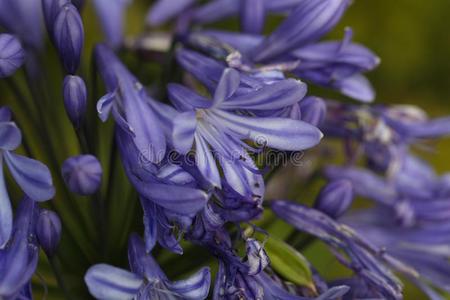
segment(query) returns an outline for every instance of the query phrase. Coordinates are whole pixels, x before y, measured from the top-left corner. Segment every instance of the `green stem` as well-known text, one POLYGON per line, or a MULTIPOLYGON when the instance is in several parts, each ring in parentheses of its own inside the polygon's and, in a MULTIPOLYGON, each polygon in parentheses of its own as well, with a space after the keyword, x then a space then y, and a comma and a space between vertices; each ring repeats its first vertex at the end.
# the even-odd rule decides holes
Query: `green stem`
POLYGON ((48 257, 49 262, 58 284, 58 285, 61 289, 65 295, 66 299, 72 300, 73 299, 70 293, 64 280, 60 265, 56 258, 56 256, 51 256, 53 257, 48 257))
POLYGON ((80 146, 81 149, 84 154, 91 153, 90 150, 90 148, 88 142, 86 138, 85 132, 81 127, 80 129, 76 129, 76 133, 80 146))
POLYGON ((27 99, 24 94, 20 91, 20 87, 19 86, 14 79, 10 78, 5 78, 5 80, 9 87, 16 97, 20 105, 24 110, 27 117, 34 125, 38 125, 34 115, 31 110, 28 102, 27 99))

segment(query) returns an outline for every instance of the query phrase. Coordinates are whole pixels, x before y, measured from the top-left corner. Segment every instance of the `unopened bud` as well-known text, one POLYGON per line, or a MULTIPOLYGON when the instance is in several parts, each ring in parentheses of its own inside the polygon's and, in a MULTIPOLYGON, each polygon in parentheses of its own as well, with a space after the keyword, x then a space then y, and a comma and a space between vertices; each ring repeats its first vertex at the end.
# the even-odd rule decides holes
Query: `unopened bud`
POLYGON ((80 195, 90 195, 95 193, 100 187, 102 175, 102 168, 96 157, 92 155, 82 155, 71 157, 64 162, 62 166, 62 175, 66 184, 70 191, 80 195))
POLYGON ((319 210, 334 218, 339 218, 350 206, 353 200, 354 195, 352 183, 348 180, 344 179, 340 179, 331 182, 324 187, 317 198, 314 207, 319 210))
POLYGON ((87 103, 87 91, 85 83, 82 78, 77 76, 69 75, 65 77, 63 85, 63 93, 65 109, 67 114, 73 125, 76 129, 80 128, 85 115, 87 103))
POLYGON ((62 228, 60 219, 56 213, 48 210, 43 209, 40 213, 38 219, 36 228, 36 232, 39 243, 45 252, 49 257, 53 256, 56 251, 58 245, 61 237, 61 228, 62 228))
POLYGON ((24 62, 25 58, 25 54, 21 44, 18 39, 14 36, 9 34, 0 34, 0 78, 6 77, 12 75, 24 62))
POLYGON ((84 40, 84 31, 81 17, 76 7, 71 4, 66 4, 60 9, 53 26, 53 35, 55 46, 58 51, 63 64, 67 72, 74 74, 79 66, 84 40))

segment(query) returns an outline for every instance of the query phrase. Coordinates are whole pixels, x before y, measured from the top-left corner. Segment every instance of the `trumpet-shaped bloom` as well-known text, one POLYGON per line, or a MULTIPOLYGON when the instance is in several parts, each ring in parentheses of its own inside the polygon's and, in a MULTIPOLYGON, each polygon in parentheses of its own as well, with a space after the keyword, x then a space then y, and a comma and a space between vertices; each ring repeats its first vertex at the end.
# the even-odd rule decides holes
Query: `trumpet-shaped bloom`
POLYGON ((98 45, 95 52, 100 73, 103 77, 109 93, 100 99, 97 105, 97 109, 102 120, 105 122, 111 112, 117 124, 134 139, 133 141, 142 155, 151 162, 156 163, 160 162, 164 158, 166 151, 166 141, 160 122, 152 106, 148 102, 153 101, 147 96, 143 87, 137 80, 126 68, 106 45, 98 45))
POLYGON ((127 176, 141 197, 141 202, 144 212, 145 242, 147 251, 151 251, 157 242, 162 246, 176 253, 182 254, 182 249, 177 238, 174 234, 172 224, 177 224, 181 231, 187 230, 196 214, 203 210, 209 197, 208 194, 201 190, 197 184, 196 179, 179 165, 164 162, 161 166, 154 165, 143 157, 137 149, 128 133, 118 128, 116 133, 116 137, 122 160, 127 176))
POLYGON ((85 280, 91 294, 98 299, 143 299, 185 299, 200 300, 204 299, 208 296, 211 278, 209 268, 203 268, 186 280, 170 281, 150 254, 146 253, 142 240, 137 235, 131 235, 129 244, 128 255, 131 272, 108 265, 100 264, 92 266, 85 275, 85 280))
POLYGON ((306 149, 314 146, 320 141, 322 134, 316 127, 301 121, 284 118, 259 118, 244 114, 234 113, 239 110, 262 111, 279 109, 293 104, 302 99, 306 91, 304 83, 294 80, 284 80, 244 94, 237 93, 241 80, 239 72, 233 69, 225 69, 214 93, 213 101, 203 97, 183 86, 176 84, 169 85, 169 94, 172 101, 181 113, 174 119, 172 141, 175 149, 181 154, 185 154, 195 145, 196 164, 203 176, 217 187, 221 188, 221 177, 216 164, 216 159, 220 163, 226 180, 233 189, 242 195, 251 195, 255 187, 255 176, 254 172, 255 166, 246 151, 247 146, 241 142, 245 139, 251 140, 259 146, 266 146, 282 150, 295 151, 306 149))
POLYGON ((142 86, 121 63, 111 50, 102 44, 96 48, 97 61, 109 93, 99 101, 97 106, 101 120, 105 120, 111 112, 117 124, 116 138, 127 177, 141 197, 141 203, 144 209, 145 237, 147 251, 151 250, 157 241, 164 247, 178 253, 183 252, 172 229, 172 223, 178 224, 182 231, 189 226, 191 220, 205 205, 209 197, 207 193, 201 190, 193 177, 179 166, 171 164, 166 157, 166 138, 170 138, 171 130, 171 122, 177 112, 171 107, 157 102, 149 97, 142 86))

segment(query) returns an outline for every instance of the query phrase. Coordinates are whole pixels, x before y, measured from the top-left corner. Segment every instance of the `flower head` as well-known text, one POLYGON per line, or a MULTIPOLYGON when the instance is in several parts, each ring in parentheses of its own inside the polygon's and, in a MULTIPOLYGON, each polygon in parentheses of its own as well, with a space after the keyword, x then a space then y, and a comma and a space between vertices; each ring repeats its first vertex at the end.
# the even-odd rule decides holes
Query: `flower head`
POLYGON ((301 100, 306 92, 304 84, 295 80, 283 80, 243 94, 238 92, 241 84, 239 72, 233 69, 226 69, 217 85, 212 101, 197 94, 184 86, 173 84, 169 86, 169 94, 172 101, 181 113, 174 121, 172 138, 175 149, 182 154, 187 153, 195 143, 196 157, 196 164, 203 176, 217 187, 221 188, 221 177, 215 162, 217 158, 222 168, 225 179, 234 190, 242 195, 252 195, 255 185, 250 184, 255 180, 254 163, 246 151, 249 147, 241 142, 245 139, 251 140, 257 144, 283 150, 296 151, 309 148, 317 144, 322 136, 319 130, 310 124, 301 121, 285 118, 258 118, 245 113, 236 114, 236 111, 264 111, 281 109, 301 100))

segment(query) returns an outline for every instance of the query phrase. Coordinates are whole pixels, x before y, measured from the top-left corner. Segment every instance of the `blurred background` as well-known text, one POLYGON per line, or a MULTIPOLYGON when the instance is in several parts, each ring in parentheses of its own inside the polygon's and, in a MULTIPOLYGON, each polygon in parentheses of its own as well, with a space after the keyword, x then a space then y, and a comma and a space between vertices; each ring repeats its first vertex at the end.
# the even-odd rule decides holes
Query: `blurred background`
MULTIPOLYGON (((337 28, 329 34, 329 38, 340 39, 346 26, 352 27, 354 31, 354 40, 365 45, 378 54, 382 62, 379 68, 368 75, 377 92, 376 103, 397 104, 414 104, 420 106, 433 117, 450 115, 450 39, 449 26, 450 0, 355 0, 337 28)), ((136 199, 132 199, 133 206, 126 206, 124 200, 137 197, 129 188, 122 185, 122 190, 115 190, 109 193, 111 226, 109 230, 107 249, 108 262, 118 265, 126 265, 126 239, 127 230, 142 230, 141 212, 136 199), (128 211, 127 216, 123 215, 123 211, 128 211)), ((65 117, 60 88, 63 77, 53 47, 47 42, 48 57, 45 62, 49 73, 45 79, 51 87, 49 91, 53 106, 51 111, 54 124, 47 124, 54 134, 64 137, 64 142, 54 141, 60 156, 55 158, 59 164, 68 156, 79 153, 76 137, 70 124, 65 117)), ((326 279, 332 279, 342 275, 346 271, 329 255, 322 243, 315 243, 301 250, 326 279)), ((200 249, 195 249, 180 258, 160 251, 155 251, 159 261, 170 277, 196 268, 205 261, 198 257, 206 253, 200 249)), ((84 274, 84 256, 98 258, 95 248, 86 250, 87 255, 76 252, 71 239, 66 235, 62 240, 61 263, 72 263, 66 271, 66 280, 80 283, 80 274, 84 274)), ((45 147, 34 134, 33 128, 20 113, 21 109, 5 83, 0 82, 0 105, 9 105, 16 113, 25 137, 38 154, 38 158, 49 164, 44 154, 45 147)), ((101 30, 90 0, 83 12, 86 37, 86 43, 81 72, 84 76, 89 77, 91 66, 91 52, 95 43, 101 41, 101 30)), ((128 36, 135 36, 151 29, 144 27, 144 18, 151 1, 147 0, 134 0, 127 12, 126 31, 128 36)), ((423 157, 431 161, 439 172, 450 171, 450 140, 444 140, 435 145, 432 151, 421 153, 423 157)), ((133 70, 144 83, 151 84, 161 79, 161 71, 150 65, 141 65, 134 58, 125 57, 133 70)), ((99 156, 103 166, 114 160, 110 154, 112 123, 102 125, 99 134, 99 156)), ((40 271, 46 282, 50 291, 50 299, 62 299, 62 295, 44 258, 40 266, 40 271)), ((271 233, 281 238, 287 238, 292 231, 286 229, 287 225, 279 221, 272 221, 270 215, 266 215, 264 224, 271 233)), ((127 181, 117 164, 117 169, 104 169, 105 174, 113 174, 110 183, 127 181)), ((96 217, 88 213, 82 216, 86 223, 86 228, 77 229, 81 233, 74 238, 78 240, 95 225, 89 220, 96 217)), ((320 182, 301 193, 301 199, 312 199, 323 182, 320 182)), ((66 200, 61 181, 56 179, 57 191, 56 207, 66 200)), ((407 285, 405 299, 423 299, 422 295, 414 288, 407 285)), ((38 300, 44 292, 41 279, 37 277, 33 280, 38 300)), ((88 211, 89 203, 86 199, 74 198, 81 211, 88 211)), ((337 94, 320 90, 312 90, 318 94, 341 99, 337 94)), ((234 26, 232 21, 218 24, 222 27, 234 26)), ((82 292, 73 299, 84 299, 88 296, 82 292)), ((59 171, 55 166, 52 170, 55 177, 59 171)), ((77 220, 73 220, 72 230, 76 228, 77 220)), ((21 194, 17 189, 11 193, 21 194)), ((95 241, 95 237, 86 236, 95 241)), ((74 283, 74 288, 80 287, 74 283)), ((92 85, 91 79, 87 84, 92 85)))

